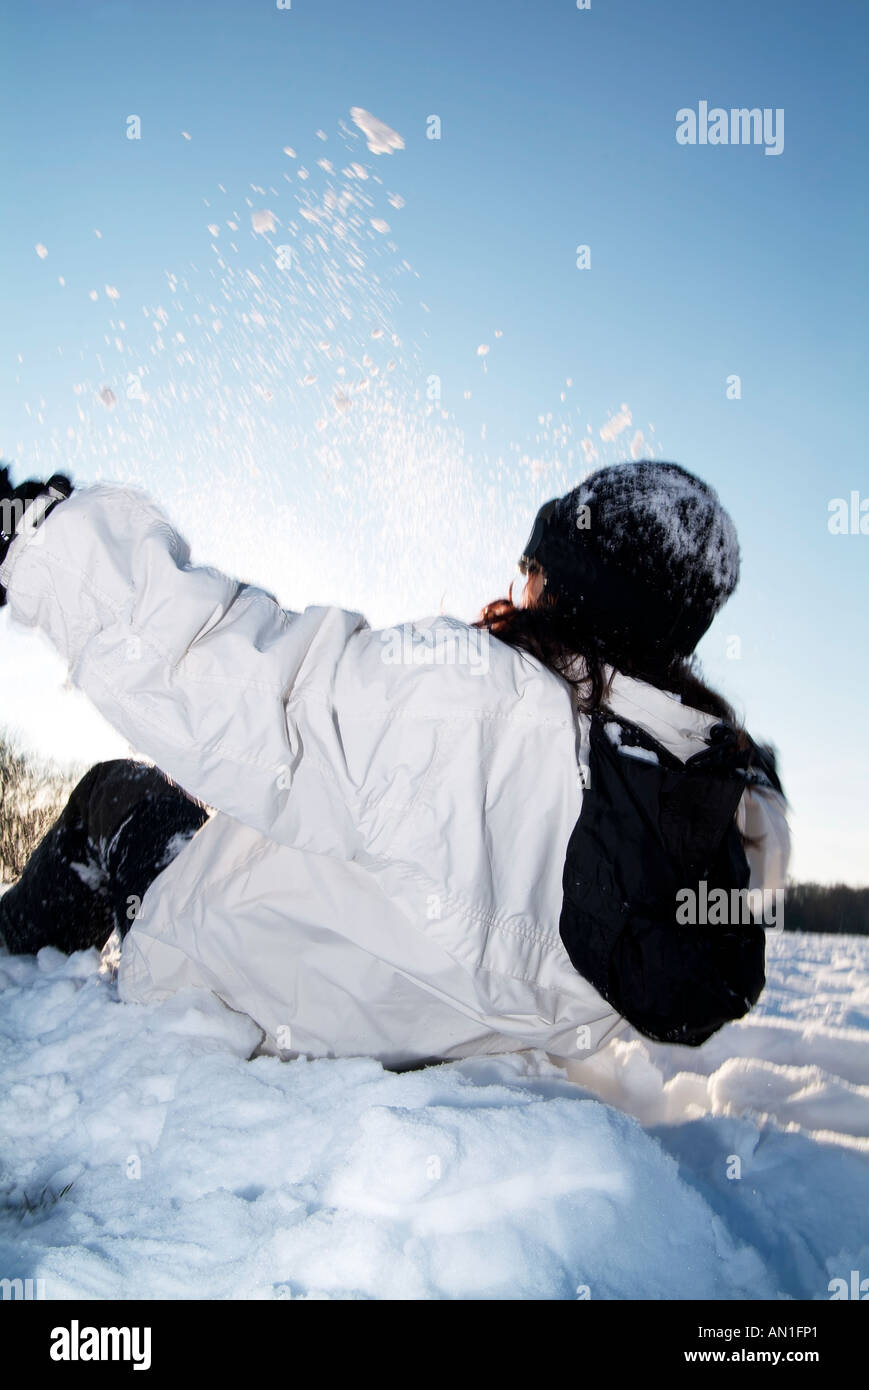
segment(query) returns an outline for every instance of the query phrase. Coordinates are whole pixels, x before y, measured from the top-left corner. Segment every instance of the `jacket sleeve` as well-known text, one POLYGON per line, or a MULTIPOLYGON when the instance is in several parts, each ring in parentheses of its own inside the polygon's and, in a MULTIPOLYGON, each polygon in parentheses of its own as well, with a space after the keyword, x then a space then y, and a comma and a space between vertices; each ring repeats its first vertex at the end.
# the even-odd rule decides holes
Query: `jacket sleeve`
POLYGON ((787 804, 783 796, 773 788, 751 787, 743 795, 737 811, 737 828, 746 840, 745 849, 750 871, 750 889, 763 889, 774 891, 785 888, 791 845, 787 816, 787 804))
POLYGON ((192 795, 278 841, 319 852, 354 858, 363 847, 364 793, 347 771, 330 697, 350 639, 368 627, 361 615, 332 607, 309 608, 301 613, 284 611, 271 595, 208 568, 191 566, 187 546, 155 506, 133 490, 99 485, 78 491, 55 510, 33 534, 15 539, 0 572, 14 619, 42 630, 69 664, 71 677, 119 732, 192 795))

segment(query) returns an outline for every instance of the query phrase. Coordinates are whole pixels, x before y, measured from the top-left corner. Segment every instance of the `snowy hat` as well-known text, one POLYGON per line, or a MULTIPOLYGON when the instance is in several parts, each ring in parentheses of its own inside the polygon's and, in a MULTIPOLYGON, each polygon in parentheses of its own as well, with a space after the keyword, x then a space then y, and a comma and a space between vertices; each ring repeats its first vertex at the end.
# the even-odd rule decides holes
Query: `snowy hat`
POLYGON ((738 584, 739 548, 734 524, 712 488, 677 464, 643 460, 601 468, 563 497, 549 502, 540 510, 520 564, 537 563, 545 573, 547 590, 581 618, 590 641, 612 661, 628 653, 636 661, 689 655, 738 584))

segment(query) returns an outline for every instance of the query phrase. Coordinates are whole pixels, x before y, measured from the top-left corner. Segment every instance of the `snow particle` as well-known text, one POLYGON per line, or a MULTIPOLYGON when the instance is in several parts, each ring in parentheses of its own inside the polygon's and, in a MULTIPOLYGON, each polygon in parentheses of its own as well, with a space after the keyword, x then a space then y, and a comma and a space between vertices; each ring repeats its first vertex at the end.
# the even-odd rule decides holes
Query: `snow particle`
POLYGON ((592 439, 586 437, 581 440, 581 444, 587 465, 590 466, 597 461, 599 456, 592 439))
POLYGON ((376 154, 391 154, 395 151, 404 148, 404 140, 398 133, 363 108, 354 106, 349 112, 354 124, 363 132, 369 150, 376 154))
POLYGON ((610 443, 632 423, 632 415, 628 406, 624 402, 620 410, 599 430, 600 438, 610 443))

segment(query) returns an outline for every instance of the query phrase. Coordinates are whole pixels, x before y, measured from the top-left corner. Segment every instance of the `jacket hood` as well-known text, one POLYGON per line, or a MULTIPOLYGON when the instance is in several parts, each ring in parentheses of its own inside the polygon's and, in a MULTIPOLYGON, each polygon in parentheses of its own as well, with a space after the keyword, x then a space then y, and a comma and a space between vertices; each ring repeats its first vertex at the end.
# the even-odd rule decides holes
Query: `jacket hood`
MULTIPOLYGON (((683 763, 706 747, 709 730, 720 721, 717 717, 685 705, 678 695, 663 691, 648 683, 617 672, 613 677, 610 695, 605 702, 606 708, 619 717, 636 725, 662 745, 669 752, 683 763)), ((605 668, 605 675, 610 676, 613 668, 605 668)))

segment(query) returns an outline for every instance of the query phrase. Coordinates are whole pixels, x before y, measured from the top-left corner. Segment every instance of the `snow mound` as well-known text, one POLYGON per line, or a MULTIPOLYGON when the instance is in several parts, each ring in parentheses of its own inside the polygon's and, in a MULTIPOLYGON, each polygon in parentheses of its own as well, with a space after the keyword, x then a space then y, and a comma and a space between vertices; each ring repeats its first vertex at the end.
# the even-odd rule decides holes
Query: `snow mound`
POLYGON ((260 1030, 204 992, 189 991, 150 1007, 124 1006, 94 951, 67 958, 49 948, 34 958, 0 956, 0 1270, 4 1277, 43 1279, 47 1298, 322 1298, 828 1298, 828 1280, 867 1265, 866 1031, 868 944, 851 938, 789 937, 770 940, 771 989, 746 1023, 727 1028, 702 1049, 665 1048, 628 1036, 581 1066, 575 1083, 540 1053, 476 1059, 394 1075, 370 1059, 283 1062, 255 1055, 260 1030), (825 1021, 797 1022, 820 998, 802 987, 821 979, 829 1008, 825 1021))

